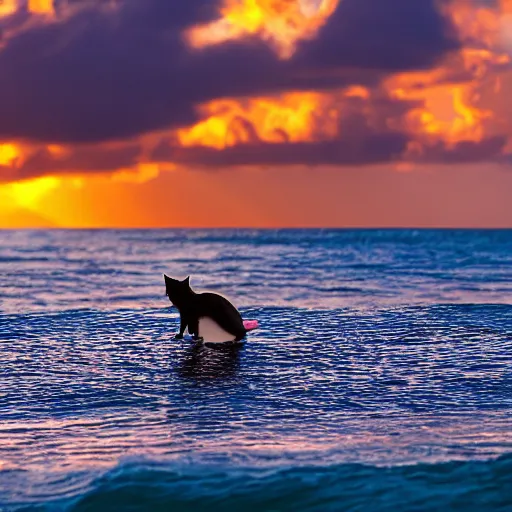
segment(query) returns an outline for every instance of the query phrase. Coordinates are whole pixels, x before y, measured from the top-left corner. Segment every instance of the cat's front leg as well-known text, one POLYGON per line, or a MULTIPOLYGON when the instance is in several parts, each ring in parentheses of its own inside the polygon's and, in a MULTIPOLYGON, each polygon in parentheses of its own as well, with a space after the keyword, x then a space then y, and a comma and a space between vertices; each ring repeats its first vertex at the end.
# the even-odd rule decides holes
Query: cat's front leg
POLYGON ((188 319, 184 314, 180 314, 180 328, 179 333, 175 335, 173 339, 176 340, 182 340, 184 336, 184 333, 188 325, 188 319))

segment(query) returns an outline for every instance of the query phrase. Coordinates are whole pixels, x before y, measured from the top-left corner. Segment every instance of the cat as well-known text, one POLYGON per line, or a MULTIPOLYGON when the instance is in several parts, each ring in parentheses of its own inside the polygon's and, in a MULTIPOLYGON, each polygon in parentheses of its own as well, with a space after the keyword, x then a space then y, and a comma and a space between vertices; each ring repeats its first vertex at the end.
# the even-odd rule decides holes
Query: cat
POLYGON ((195 293, 190 286, 190 276, 182 281, 171 278, 164 274, 166 289, 166 295, 170 301, 178 310, 180 314, 180 326, 179 333, 175 335, 174 339, 182 339, 186 328, 195 341, 203 341, 200 331, 201 320, 209 319, 219 326, 224 331, 235 337, 235 340, 224 340, 239 342, 246 336, 247 332, 239 311, 224 297, 215 293, 195 293))

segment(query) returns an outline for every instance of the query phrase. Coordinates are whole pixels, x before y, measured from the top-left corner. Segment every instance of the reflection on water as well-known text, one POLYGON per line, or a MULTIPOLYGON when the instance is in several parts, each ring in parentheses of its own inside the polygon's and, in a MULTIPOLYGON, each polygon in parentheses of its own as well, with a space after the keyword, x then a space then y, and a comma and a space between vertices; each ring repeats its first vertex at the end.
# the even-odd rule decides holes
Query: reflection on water
POLYGON ((223 380, 232 378, 236 376, 240 368, 240 353, 243 349, 242 344, 222 344, 217 346, 209 345, 206 346, 202 343, 194 343, 186 349, 178 366, 178 375, 183 378, 192 379, 199 381, 216 380, 223 380))

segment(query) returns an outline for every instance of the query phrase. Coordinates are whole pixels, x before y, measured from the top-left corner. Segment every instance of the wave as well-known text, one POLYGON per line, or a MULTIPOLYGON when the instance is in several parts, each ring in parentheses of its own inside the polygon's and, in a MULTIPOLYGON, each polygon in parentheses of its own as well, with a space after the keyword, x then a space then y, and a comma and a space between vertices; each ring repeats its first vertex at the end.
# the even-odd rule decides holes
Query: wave
POLYGON ((262 468, 238 468, 218 466, 198 466, 191 464, 134 462, 119 466, 93 481, 86 489, 54 501, 19 504, 12 509, 25 512, 62 510, 66 512, 139 511, 209 511, 213 509, 225 511, 345 511, 377 510, 381 512, 408 511, 510 511, 512 506, 512 487, 509 482, 512 471, 512 455, 507 455, 499 459, 487 461, 454 462, 393 467, 379 467, 351 464, 318 467, 311 466, 274 469, 262 468))

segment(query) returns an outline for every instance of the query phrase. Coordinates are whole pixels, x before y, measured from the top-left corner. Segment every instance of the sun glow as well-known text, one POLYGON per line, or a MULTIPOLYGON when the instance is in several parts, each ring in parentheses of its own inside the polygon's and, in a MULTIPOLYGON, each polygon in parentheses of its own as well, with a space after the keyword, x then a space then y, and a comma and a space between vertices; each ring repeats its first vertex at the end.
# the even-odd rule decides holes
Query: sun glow
POLYGON ((60 182, 59 178, 51 176, 47 176, 24 182, 16 182, 3 185, 0 189, 3 196, 8 198, 13 205, 22 207, 28 209, 37 209, 42 199, 48 194, 59 186, 60 182))

